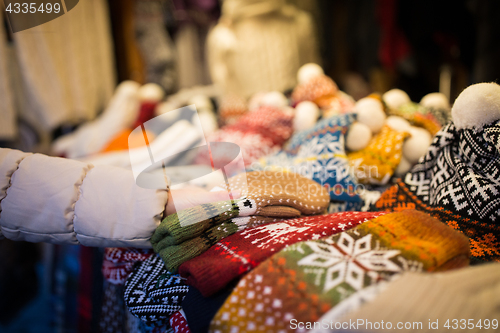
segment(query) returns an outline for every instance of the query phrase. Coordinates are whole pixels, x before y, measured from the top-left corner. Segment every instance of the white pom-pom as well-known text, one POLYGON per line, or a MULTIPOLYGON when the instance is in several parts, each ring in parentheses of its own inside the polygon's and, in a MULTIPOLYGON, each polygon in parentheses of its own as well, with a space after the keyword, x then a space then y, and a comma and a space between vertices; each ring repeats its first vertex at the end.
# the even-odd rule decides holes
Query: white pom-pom
POLYGON ((396 131, 405 132, 409 132, 411 127, 411 124, 405 119, 399 116, 389 116, 386 120, 385 124, 389 126, 392 129, 396 131))
POLYGON ((272 106, 280 108, 287 106, 288 106, 288 100, 281 92, 275 91, 267 93, 262 97, 261 101, 261 105, 263 105, 272 106))
POLYGON ((357 151, 362 149, 366 147, 369 143, 372 138, 372 132, 370 128, 366 125, 362 123, 358 122, 354 122, 350 127, 346 139, 346 148, 351 151, 357 151))
POLYGON ((297 80, 299 84, 301 84, 306 82, 310 79, 314 77, 324 75, 324 71, 323 71, 322 67, 317 64, 313 63, 308 63, 300 67, 297 74, 297 80))
POLYGON ((393 109, 393 110, 398 108, 402 105, 411 102, 411 100, 407 93, 402 90, 398 89, 391 89, 382 95, 382 99, 386 104, 389 109, 393 109))
POLYGON ((413 164, 408 161, 404 156, 402 156, 399 164, 394 173, 396 177, 401 177, 403 176, 410 171, 413 165, 413 164))
POLYGON ((358 100, 356 104, 353 111, 357 113, 357 118, 358 122, 362 123, 368 126, 373 133, 378 133, 384 125, 386 119, 386 115, 383 109, 382 103, 376 99, 368 97, 358 100))
POLYGON ((448 98, 442 93, 436 92, 434 93, 430 93, 426 95, 421 99, 420 104, 421 105, 428 108, 440 109, 449 110, 450 108, 450 104, 448 98))
POLYGON ((418 162, 419 158, 425 154, 432 141, 432 137, 430 133, 426 130, 422 128, 412 126, 409 130, 411 137, 406 140, 403 145, 403 155, 409 162, 414 164, 418 162))
POLYGON ((295 111, 295 115, 293 123, 294 131, 300 131, 308 129, 315 125, 320 114, 320 111, 318 107, 315 103, 308 101, 304 101, 296 105, 295 111))
POLYGON ((153 83, 147 83, 139 88, 138 93, 139 99, 143 102, 151 102, 153 103, 158 102, 162 100, 165 94, 165 93, 162 87, 157 84, 153 83))
POLYGON ((452 118, 457 129, 472 128, 480 129, 484 126, 500 119, 500 85, 493 83, 478 83, 470 86, 463 90, 460 95, 456 99, 452 108, 452 118))

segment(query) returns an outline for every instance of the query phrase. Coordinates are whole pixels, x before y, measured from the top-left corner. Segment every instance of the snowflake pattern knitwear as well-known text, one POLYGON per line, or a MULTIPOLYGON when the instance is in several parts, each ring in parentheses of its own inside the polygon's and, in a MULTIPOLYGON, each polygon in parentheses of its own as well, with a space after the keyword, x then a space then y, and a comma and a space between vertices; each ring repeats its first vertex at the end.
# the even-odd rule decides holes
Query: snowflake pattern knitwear
POLYGON ((318 239, 350 229, 361 223, 379 216, 382 213, 364 212, 346 212, 333 214, 316 216, 310 216, 278 222, 244 230, 228 237, 220 241, 201 255, 186 262, 179 267, 180 276, 187 278, 186 283, 193 286, 201 292, 203 296, 208 297, 225 288, 228 283, 251 270, 272 255, 278 252, 284 247, 301 241, 318 239))
POLYGON ((296 243, 287 247, 262 263, 241 280, 212 321, 209 331, 214 332, 282 331, 287 332, 295 331, 290 324, 291 318, 300 322, 318 321, 321 316, 333 307, 383 281, 391 280, 394 275, 407 271, 439 271, 467 266, 469 261, 469 244, 465 236, 426 214, 418 211, 405 211, 380 216, 345 232, 322 239, 296 243))
POLYGON ((387 184, 399 164, 401 160, 402 154, 403 143, 408 134, 407 132, 403 132, 395 131, 386 125, 382 128, 381 132, 374 136, 368 146, 359 151, 350 153, 348 155, 350 165, 353 170, 358 182, 365 184, 383 185, 387 184))
POLYGON ((182 301, 189 290, 189 288, 180 276, 171 274, 167 271, 163 262, 157 255, 152 255, 149 259, 136 265, 133 271, 127 279, 125 286, 124 298, 128 308, 131 313, 142 320, 147 326, 162 326, 169 323, 169 319, 172 314, 180 310, 182 301))
POLYGON ((471 252, 474 262, 483 261, 500 261, 500 124, 496 122, 486 126, 482 130, 466 129, 457 130, 453 123, 446 125, 435 137, 427 153, 420 162, 406 175, 404 180, 386 190, 376 204, 376 209, 398 211, 406 209, 416 209, 424 211, 462 232, 469 237, 471 245, 471 252))
POLYGON ((357 183, 349 171, 349 165, 345 151, 344 136, 350 126, 355 119, 355 114, 348 114, 325 119, 317 123, 312 129, 300 132, 293 136, 286 148, 278 153, 259 160, 250 167, 255 170, 279 170, 292 171, 313 180, 327 188, 332 200, 359 202, 360 198, 355 192, 357 183))

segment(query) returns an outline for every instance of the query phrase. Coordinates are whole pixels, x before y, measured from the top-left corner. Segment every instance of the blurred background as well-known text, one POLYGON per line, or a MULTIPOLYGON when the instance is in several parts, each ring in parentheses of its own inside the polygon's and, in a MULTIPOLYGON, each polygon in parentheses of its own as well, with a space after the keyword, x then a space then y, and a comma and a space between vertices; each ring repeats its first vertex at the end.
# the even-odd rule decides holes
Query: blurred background
MULTIPOLYGON (((206 107, 216 114, 215 128, 231 122, 230 117, 238 114, 238 103, 248 103, 257 93, 277 91, 288 97, 298 83, 297 72, 305 63, 317 63, 339 88, 356 101, 373 93, 382 94, 394 88, 401 89, 416 103, 431 92, 442 92, 451 104, 463 89, 473 83, 497 81, 500 75, 500 2, 494 0, 232 0, 83 0, 63 16, 36 27, 13 33, 4 10, 0 18, 0 146, 53 155, 84 159, 89 155, 126 148, 129 132, 124 130, 155 116, 198 101, 198 111, 206 107), (133 99, 118 85, 124 82, 146 88, 133 99), (118 125, 122 119, 118 111, 131 108, 131 121, 118 125), (100 124, 96 132, 80 130, 96 126, 96 121, 100 124)), ((18 243, 2 239, 0 243, 0 332, 62 332, 127 331, 123 326, 110 324, 103 325, 104 284, 101 269, 104 250, 72 246, 18 243)), ((206 134, 215 130, 208 125, 206 134)))

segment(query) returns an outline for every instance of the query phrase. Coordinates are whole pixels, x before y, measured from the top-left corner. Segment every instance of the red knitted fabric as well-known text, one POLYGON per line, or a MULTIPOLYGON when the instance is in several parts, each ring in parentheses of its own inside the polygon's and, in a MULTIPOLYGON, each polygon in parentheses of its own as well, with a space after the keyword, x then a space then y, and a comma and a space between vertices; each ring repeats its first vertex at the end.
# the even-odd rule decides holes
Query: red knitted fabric
POLYGON ((155 252, 150 249, 122 248, 106 248, 105 251, 102 266, 102 273, 107 281, 113 284, 124 284, 127 277, 132 271, 134 263, 138 261, 143 261, 150 257, 155 252))
POLYGON ((189 333, 191 332, 189 328, 188 324, 185 318, 180 311, 178 311, 171 315, 171 316, 169 320, 170 324, 173 329, 175 333, 189 333))
POLYGON ((222 289, 235 278, 255 268, 258 264, 287 246, 302 241, 326 237, 352 228, 361 223, 384 214, 384 212, 343 212, 333 214, 305 217, 278 222, 247 229, 225 238, 201 255, 182 264, 179 269, 179 274, 187 279, 187 284, 196 288, 206 297, 210 296, 222 289))

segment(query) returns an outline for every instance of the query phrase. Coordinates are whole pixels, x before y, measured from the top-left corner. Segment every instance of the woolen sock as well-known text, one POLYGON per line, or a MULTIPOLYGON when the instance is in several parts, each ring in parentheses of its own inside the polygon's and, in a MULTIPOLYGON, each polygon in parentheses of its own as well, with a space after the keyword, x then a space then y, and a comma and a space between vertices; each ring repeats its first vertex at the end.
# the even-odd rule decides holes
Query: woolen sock
POLYGON ((235 332, 260 331, 294 331, 290 324, 291 318, 300 322, 318 321, 322 315, 340 303, 364 293, 372 287, 383 281, 389 281, 395 275, 407 271, 424 271, 431 272, 463 267, 469 263, 469 244, 465 236, 422 212, 412 210, 383 215, 344 232, 318 240, 311 240, 290 245, 261 264, 242 279, 211 322, 210 332, 227 331, 235 332))
POLYGON ((500 185, 498 181, 500 174, 500 136, 499 123, 495 122, 480 129, 457 129, 453 123, 446 125, 435 137, 425 156, 421 160, 406 176, 395 185, 385 191, 375 205, 377 210, 399 211, 405 209, 415 209, 424 211, 465 234, 470 240, 473 262, 500 261, 500 197, 500 185))
POLYGON ((356 226, 361 223, 379 216, 380 213, 364 212, 346 212, 333 214, 297 218, 246 229, 223 239, 202 254, 182 264, 178 269, 181 276, 187 278, 186 283, 200 291, 204 296, 208 297, 222 289, 234 279, 243 275, 255 268, 263 261, 283 248, 296 242, 321 238, 347 230, 356 226))
POLYGON ((361 150, 354 152, 348 154, 349 163, 354 172, 358 182, 365 184, 383 185, 387 184, 400 162, 402 155, 403 143, 408 134, 407 132, 400 132, 392 129, 386 124, 379 133, 374 136, 368 146, 361 150))
MULTIPOLYGON (((464 268, 447 272, 431 274, 407 272, 396 280, 388 284, 384 290, 372 301, 364 304, 357 310, 339 318, 332 313, 327 313, 320 319, 328 322, 333 321, 348 322, 362 318, 366 322, 377 323, 386 322, 385 329, 375 330, 384 332, 389 331, 387 323, 389 322, 393 331, 397 322, 421 323, 421 326, 414 326, 404 331, 415 332, 430 329, 429 325, 440 330, 447 330, 446 324, 456 332, 482 332, 494 329, 492 319, 496 319, 496 329, 500 328, 500 263, 491 263, 483 265, 464 268), (488 324, 489 330, 484 325, 488 324)), ((330 330, 313 330, 313 332, 327 332, 330 330)), ((364 326, 366 330, 370 326, 364 326)))
POLYGON ((193 287, 190 287, 189 291, 182 303, 183 310, 190 329, 192 333, 207 333, 211 321, 229 296, 236 285, 236 282, 228 284, 228 286, 217 293, 209 297, 203 296, 200 291, 193 287))
POLYGON ((152 255, 150 258, 143 262, 137 264, 125 283, 124 299, 130 312, 137 317, 148 326, 160 327, 169 324, 169 319, 172 314, 180 310, 182 301, 187 293, 189 288, 180 276, 169 273, 166 268, 162 260, 156 255, 152 255))

